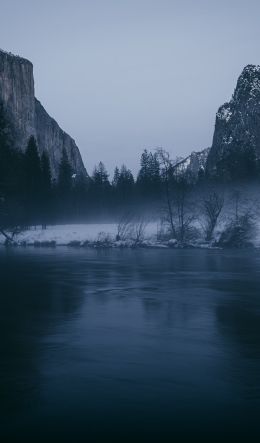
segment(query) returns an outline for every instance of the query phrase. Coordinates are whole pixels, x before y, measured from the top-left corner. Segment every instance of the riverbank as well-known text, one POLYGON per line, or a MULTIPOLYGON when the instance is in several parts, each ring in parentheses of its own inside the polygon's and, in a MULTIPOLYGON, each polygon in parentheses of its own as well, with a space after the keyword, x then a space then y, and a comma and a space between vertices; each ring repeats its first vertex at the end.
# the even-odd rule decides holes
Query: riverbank
MULTIPOLYGON (((53 247, 65 246, 75 248, 98 248, 102 249, 109 248, 152 248, 165 249, 176 248, 180 249, 187 248, 211 249, 220 247, 217 241, 217 237, 219 237, 220 232, 216 233, 216 237, 213 242, 207 242, 202 238, 194 239, 184 243, 180 243, 175 239, 171 239, 163 238, 160 234, 160 225, 154 221, 146 224, 141 236, 127 236, 119 238, 118 233, 118 225, 115 223, 91 224, 84 224, 62 225, 48 226, 45 230, 40 226, 32 227, 15 235, 12 242, 8 242, 8 246, 21 247, 27 247, 27 246, 39 248, 44 247, 53 247)), ((0 234, 0 245, 7 246, 6 238, 0 234)), ((256 243, 251 243, 246 246, 250 247, 259 247, 260 245, 256 238, 256 243)))
MULTIPOLYGON (((156 248, 197 247, 203 248, 212 246, 202 241, 192 242, 180 245, 176 239, 164 240, 158 239, 159 225, 154 222, 146 224, 142 238, 118 238, 118 225, 113 223, 95 224, 81 224, 48 226, 45 230, 40 226, 32 227, 15 235, 10 246, 15 246, 52 247, 65 246, 83 248, 138 248, 156 248)), ((4 236, 0 234, 0 245, 6 245, 6 240, 4 236)))

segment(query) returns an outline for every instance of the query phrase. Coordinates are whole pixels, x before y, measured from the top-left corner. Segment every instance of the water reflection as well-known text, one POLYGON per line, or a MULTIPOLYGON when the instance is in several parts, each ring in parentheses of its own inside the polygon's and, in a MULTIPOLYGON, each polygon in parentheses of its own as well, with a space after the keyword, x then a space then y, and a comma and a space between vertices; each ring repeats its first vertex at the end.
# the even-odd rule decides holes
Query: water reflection
POLYGON ((49 263, 48 257, 29 254, 23 254, 7 250, 1 252, 1 278, 0 289, 1 299, 0 322, 0 348, 1 356, 0 373, 1 381, 0 386, 1 412, 13 414, 14 410, 21 411, 24 407, 33 408, 40 400, 40 373, 43 337, 74 314, 81 304, 83 295, 80 287, 69 283, 65 268, 53 268, 53 263, 49 263))
POLYGON ((0 250, 0 331, 1 335, 0 392, 0 408, 3 424, 0 430, 5 438, 37 437, 37 441, 55 437, 57 441, 70 441, 76 435, 78 440, 113 437, 123 441, 132 440, 149 441, 173 441, 174 437, 190 439, 193 434, 212 438, 212 429, 217 437, 247 434, 257 432, 255 415, 259 413, 260 360, 259 283, 260 253, 211 251, 76 251, 61 248, 55 251, 21 250, 0 250))

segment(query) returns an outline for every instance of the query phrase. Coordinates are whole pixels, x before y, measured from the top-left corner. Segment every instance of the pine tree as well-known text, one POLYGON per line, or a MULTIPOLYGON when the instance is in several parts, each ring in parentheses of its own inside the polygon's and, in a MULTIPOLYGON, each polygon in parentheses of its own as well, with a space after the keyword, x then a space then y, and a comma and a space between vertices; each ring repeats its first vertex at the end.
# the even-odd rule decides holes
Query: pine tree
POLYGON ((14 140, 11 122, 2 104, 0 106, 0 225, 9 227, 23 224, 24 210, 24 203, 23 199, 24 195, 24 169, 23 154, 13 148, 14 140))
POLYGON ((88 197, 87 191, 88 191, 89 180, 82 177, 78 177, 74 181, 72 192, 73 214, 78 219, 84 217, 85 217, 89 210, 87 197, 88 197))
POLYGON ((25 182, 26 196, 26 202, 28 218, 28 221, 31 221, 35 223, 39 222, 40 215, 41 193, 42 176, 41 163, 35 138, 31 136, 28 142, 24 157, 25 182))
POLYGON ((59 167, 58 183, 57 187, 58 193, 57 192, 58 202, 58 206, 62 215, 67 216, 71 215, 72 205, 72 191, 73 179, 72 177, 73 173, 72 168, 69 162, 68 156, 66 150, 63 148, 61 160, 59 167))
POLYGON ((109 175, 103 163, 99 162, 98 166, 95 167, 92 175, 91 180, 89 191, 90 195, 90 202, 95 212, 96 210, 99 214, 105 210, 109 209, 111 202, 111 186, 109 180, 109 175))
POLYGON ((257 169, 257 162, 256 153, 253 147, 245 145, 241 141, 236 141, 235 145, 224 153, 222 157, 218 162, 216 166, 216 178, 221 181, 238 181, 252 179, 256 178, 258 172, 257 169))
POLYGON ((114 171, 114 174, 112 182, 112 186, 115 188, 117 187, 120 175, 120 172, 118 167, 116 167, 114 171))
POLYGON ((40 189, 41 183, 41 163, 35 138, 31 136, 28 143, 25 153, 25 169, 27 177, 28 183, 28 188, 31 188, 31 191, 40 189))
POLYGON ((99 162, 98 166, 94 168, 92 179, 96 187, 100 189, 101 190, 103 190, 110 187, 109 179, 109 175, 103 163, 104 162, 99 162))
POLYGON ((62 154, 61 161, 59 166, 58 185, 60 194, 64 196, 71 191, 72 187, 72 175, 73 173, 72 168, 69 162, 67 153, 65 149, 63 149, 62 154))
POLYGON ((46 227, 46 224, 51 215, 52 195, 52 183, 50 163, 49 158, 47 152, 44 151, 41 157, 41 205, 42 223, 43 227, 46 227))
POLYGON ((119 176, 118 181, 117 188, 120 195, 123 200, 131 198, 134 186, 134 179, 132 174, 130 170, 125 167, 127 166, 123 165, 121 167, 119 176))
POLYGON ((160 191, 161 183, 160 170, 160 166, 157 155, 158 154, 149 152, 145 149, 141 156, 140 169, 137 178, 137 189, 139 193, 143 198, 153 200, 158 198, 160 191))
POLYGON ((45 150, 42 154, 41 159, 42 183, 42 186, 43 190, 47 195, 50 194, 52 185, 51 171, 49 157, 46 151, 45 150))
POLYGON ((138 174, 137 181, 141 187, 141 188, 145 188, 148 181, 149 173, 149 154, 147 150, 145 149, 141 156, 140 165, 140 169, 138 174))

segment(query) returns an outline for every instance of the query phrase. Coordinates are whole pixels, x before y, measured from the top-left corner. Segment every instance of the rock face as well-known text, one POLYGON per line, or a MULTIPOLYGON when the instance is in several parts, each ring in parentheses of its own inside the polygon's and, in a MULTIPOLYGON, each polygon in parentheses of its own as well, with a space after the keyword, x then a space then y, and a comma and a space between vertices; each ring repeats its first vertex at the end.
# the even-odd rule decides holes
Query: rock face
POLYGON ((207 172, 213 176, 216 172, 218 163, 230 152, 236 152, 237 149, 250 151, 255 156, 256 160, 260 160, 260 66, 249 65, 244 68, 238 80, 233 96, 230 102, 226 103, 219 108, 216 116, 215 129, 213 139, 213 143, 208 156, 207 165, 207 172))
POLYGON ((41 104, 35 97, 34 92, 34 87, 33 66, 31 62, 25 59, 0 50, 0 101, 3 105, 8 117, 10 117, 14 130, 14 140, 15 148, 25 151, 29 138, 33 135, 36 139, 40 154, 45 150, 49 155, 53 179, 57 178, 59 165, 63 148, 65 149, 74 172, 79 176, 86 177, 87 175, 79 150, 74 140, 60 128, 54 119, 50 117, 41 104))
POLYGON ((192 152, 189 156, 184 159, 180 160, 175 166, 175 171, 176 169, 177 174, 188 174, 192 180, 196 181, 199 175, 200 171, 203 172, 205 171, 207 160, 209 154, 210 148, 207 148, 203 150, 198 152, 192 152))

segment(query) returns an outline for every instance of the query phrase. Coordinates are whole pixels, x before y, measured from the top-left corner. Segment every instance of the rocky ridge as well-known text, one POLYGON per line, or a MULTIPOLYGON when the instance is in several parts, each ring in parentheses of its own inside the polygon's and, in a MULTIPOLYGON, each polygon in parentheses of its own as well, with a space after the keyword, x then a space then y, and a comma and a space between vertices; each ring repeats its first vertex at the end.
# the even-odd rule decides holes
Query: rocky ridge
POLYGON ((207 161, 208 156, 210 149, 211 148, 207 148, 205 149, 197 152, 193 151, 190 155, 183 159, 182 159, 175 164, 174 168, 177 174, 188 174, 191 178, 192 179, 196 180, 201 172, 205 172, 207 161))

